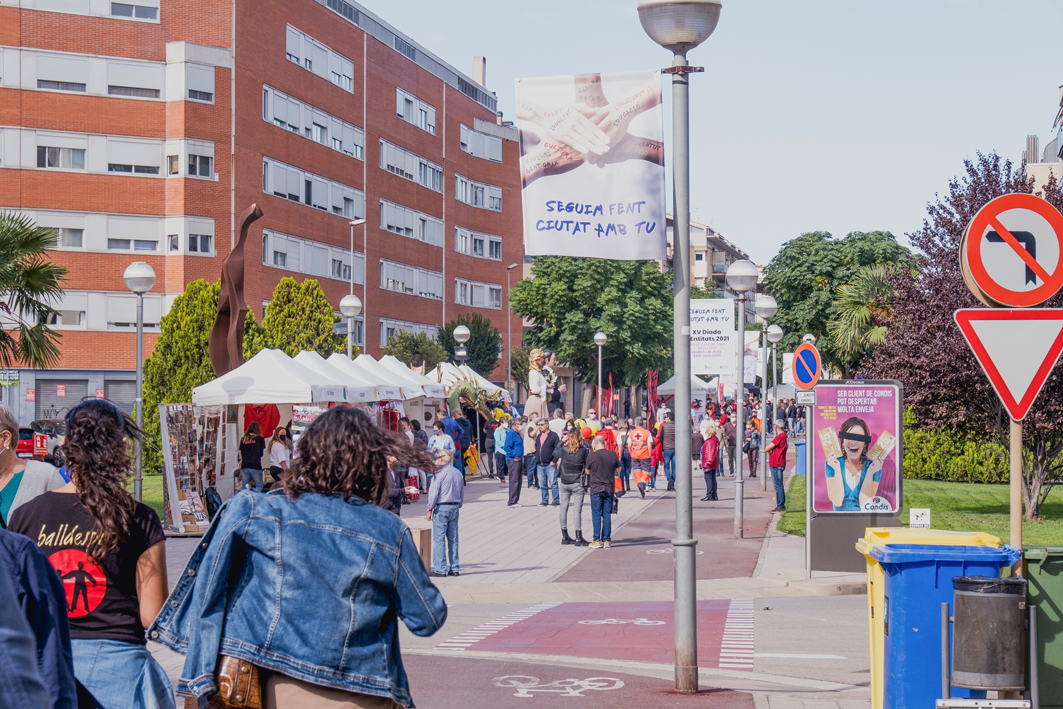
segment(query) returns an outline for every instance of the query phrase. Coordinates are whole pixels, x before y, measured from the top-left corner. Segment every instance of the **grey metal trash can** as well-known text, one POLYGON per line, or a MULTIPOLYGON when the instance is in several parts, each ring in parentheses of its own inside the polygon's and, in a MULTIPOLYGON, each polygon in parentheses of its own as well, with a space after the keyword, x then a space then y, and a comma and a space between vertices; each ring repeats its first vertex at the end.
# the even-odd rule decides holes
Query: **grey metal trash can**
POLYGON ((983 690, 1023 690, 1025 686, 1025 599, 1027 582, 1021 578, 1001 578, 980 576, 954 577, 952 686, 983 690))

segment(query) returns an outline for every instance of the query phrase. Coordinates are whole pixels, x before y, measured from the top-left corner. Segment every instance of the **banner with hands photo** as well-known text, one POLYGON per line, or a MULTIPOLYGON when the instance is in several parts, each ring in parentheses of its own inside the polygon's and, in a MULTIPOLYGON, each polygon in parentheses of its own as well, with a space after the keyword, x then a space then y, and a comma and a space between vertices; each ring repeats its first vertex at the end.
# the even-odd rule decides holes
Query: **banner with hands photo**
POLYGON ((664 259, 666 255, 665 186, 662 98, 660 72, 656 71, 577 75, 516 80, 517 126, 519 130, 526 254, 531 255, 556 255, 606 258, 615 260, 664 259))

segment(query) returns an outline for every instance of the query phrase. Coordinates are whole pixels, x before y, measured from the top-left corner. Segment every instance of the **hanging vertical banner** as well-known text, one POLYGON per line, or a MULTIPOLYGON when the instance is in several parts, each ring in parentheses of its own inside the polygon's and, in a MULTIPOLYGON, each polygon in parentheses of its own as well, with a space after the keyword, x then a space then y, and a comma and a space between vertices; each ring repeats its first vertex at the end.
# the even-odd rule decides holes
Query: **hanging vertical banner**
POLYGON ((737 360, 734 301, 729 299, 691 299, 690 312, 691 361, 691 372, 697 374, 731 375, 732 379, 736 376, 737 360))
POLYGON ((517 119, 520 141, 525 247, 526 255, 556 255, 628 260, 666 258, 665 181, 660 72, 656 71, 576 75, 516 80, 517 119))

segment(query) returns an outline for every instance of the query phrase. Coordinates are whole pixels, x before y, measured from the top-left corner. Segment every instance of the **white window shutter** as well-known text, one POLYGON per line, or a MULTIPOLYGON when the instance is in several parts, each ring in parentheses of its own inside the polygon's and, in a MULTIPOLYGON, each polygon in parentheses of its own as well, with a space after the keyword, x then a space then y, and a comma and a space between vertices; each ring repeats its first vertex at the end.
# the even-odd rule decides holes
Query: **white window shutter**
POLYGON ((203 92, 214 93, 215 79, 215 71, 213 66, 207 66, 195 64, 187 64, 187 79, 188 89, 203 92))
POLYGON ((302 34, 290 26, 287 26, 286 41, 287 53, 297 58, 302 59, 302 34))
POLYGON ((88 59, 38 53, 36 58, 37 62, 37 78, 41 80, 77 83, 87 83, 88 73, 88 59))
POLYGON ((502 162, 502 139, 492 136, 487 137, 487 155, 488 159, 499 162, 502 162))
POLYGON ((298 196, 301 201, 303 197, 303 182, 301 172, 287 168, 287 190, 288 194, 298 196))
POLYGON ((107 77, 109 85, 162 90, 164 82, 164 65, 153 63, 136 63, 123 61, 109 60, 107 67, 107 77))
POLYGON ((312 198, 313 206, 327 209, 328 186, 326 182, 316 178, 312 180, 312 198))

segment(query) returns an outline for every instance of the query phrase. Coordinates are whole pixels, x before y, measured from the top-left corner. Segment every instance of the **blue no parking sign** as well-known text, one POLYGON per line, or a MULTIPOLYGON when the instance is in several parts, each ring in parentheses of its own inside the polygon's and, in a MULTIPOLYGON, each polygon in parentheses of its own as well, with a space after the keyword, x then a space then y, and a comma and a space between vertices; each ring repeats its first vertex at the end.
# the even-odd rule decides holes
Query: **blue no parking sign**
POLYGON ((794 379, 798 387, 805 390, 812 389, 819 380, 821 371, 821 360, 818 351, 812 344, 804 343, 796 349, 792 363, 792 371, 794 379))

